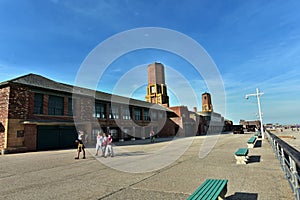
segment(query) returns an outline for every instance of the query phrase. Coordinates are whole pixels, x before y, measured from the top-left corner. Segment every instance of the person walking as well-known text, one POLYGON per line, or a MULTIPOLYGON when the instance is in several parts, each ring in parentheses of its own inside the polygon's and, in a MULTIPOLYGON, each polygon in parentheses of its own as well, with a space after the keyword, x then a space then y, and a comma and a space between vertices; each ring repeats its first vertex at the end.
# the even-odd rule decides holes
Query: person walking
POLYGON ((150 132, 150 142, 153 143, 154 143, 155 139, 155 134, 153 130, 150 132))
POLYGON ((75 141, 77 145, 77 157, 75 157, 75 159, 79 159, 80 153, 82 150, 83 154, 83 159, 86 159, 85 154, 85 147, 82 140, 84 134, 83 131, 79 131, 78 134, 78 139, 76 140, 75 141))
POLYGON ((103 136, 99 130, 97 137, 96 138, 96 151, 95 156, 99 156, 98 155, 99 148, 100 149, 102 153, 102 145, 104 137, 103 136))
POLYGON ((107 140, 107 144, 105 152, 105 159, 108 155, 109 152, 110 157, 113 157, 114 155, 112 144, 112 138, 111 134, 109 134, 107 140))
POLYGON ((104 158, 105 154, 107 148, 107 144, 108 138, 106 133, 105 132, 103 136, 102 149, 102 155, 104 158))

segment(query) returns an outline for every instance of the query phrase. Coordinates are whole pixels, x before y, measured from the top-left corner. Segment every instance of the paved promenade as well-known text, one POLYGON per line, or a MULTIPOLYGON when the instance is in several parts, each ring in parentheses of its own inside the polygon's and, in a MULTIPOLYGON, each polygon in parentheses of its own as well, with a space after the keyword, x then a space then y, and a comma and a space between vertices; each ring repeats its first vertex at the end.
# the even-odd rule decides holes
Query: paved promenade
MULTIPOLYGON (((290 186, 284 177, 278 162, 275 158, 270 146, 266 141, 260 142, 254 149, 250 149, 251 162, 246 165, 237 165, 233 154, 239 147, 247 147, 246 142, 253 134, 234 135, 230 134, 222 134, 218 139, 215 145, 206 157, 199 159, 199 148, 206 143, 207 136, 183 138, 192 142, 180 158, 171 164, 161 169, 144 173, 129 173, 113 169, 99 162, 103 159, 105 164, 113 163, 121 165, 134 157, 151 155, 155 150, 163 148, 172 141, 159 142, 152 144, 124 145, 115 147, 115 158, 102 158, 98 157, 100 161, 91 154, 87 154, 87 159, 75 160, 76 150, 48 151, 5 155, 0 157, 0 199, 70 199, 107 199, 186 199, 206 178, 228 179, 228 191, 225 199, 235 200, 233 199, 254 200, 258 199, 267 200, 294 199, 290 186), (126 148, 127 153, 123 153, 126 148)), ((93 147, 90 152, 94 152, 93 147)))

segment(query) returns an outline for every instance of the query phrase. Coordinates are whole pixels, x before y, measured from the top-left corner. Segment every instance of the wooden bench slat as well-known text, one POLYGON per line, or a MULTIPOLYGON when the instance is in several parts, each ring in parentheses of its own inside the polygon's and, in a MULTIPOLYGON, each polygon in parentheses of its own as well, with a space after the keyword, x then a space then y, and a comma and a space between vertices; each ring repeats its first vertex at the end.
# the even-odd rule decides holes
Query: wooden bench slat
POLYGON ((199 196, 201 200, 202 199, 210 199, 209 197, 210 195, 215 193, 216 187, 216 181, 218 180, 214 180, 210 179, 210 184, 207 188, 207 190, 204 194, 199 196))
POLYGON ((248 153, 248 148, 239 148, 235 153, 235 155, 240 156, 246 156, 248 153))
POLYGON ((250 138, 247 143, 254 143, 256 140, 256 136, 255 138, 254 136, 250 138))
POLYGON ((210 188, 213 184, 213 181, 211 179, 207 179, 192 195, 192 198, 188 198, 192 200, 199 199, 203 198, 207 192, 208 192, 210 188))
POLYGON ((188 200, 205 199, 215 200, 220 194, 226 185, 228 181, 228 180, 211 179, 207 179, 202 185, 198 187, 198 188, 188 199, 188 200))
POLYGON ((212 193, 208 198, 209 199, 217 199, 220 194, 224 188, 224 187, 227 183, 227 180, 218 180, 217 184, 214 186, 217 188, 216 192, 212 193))

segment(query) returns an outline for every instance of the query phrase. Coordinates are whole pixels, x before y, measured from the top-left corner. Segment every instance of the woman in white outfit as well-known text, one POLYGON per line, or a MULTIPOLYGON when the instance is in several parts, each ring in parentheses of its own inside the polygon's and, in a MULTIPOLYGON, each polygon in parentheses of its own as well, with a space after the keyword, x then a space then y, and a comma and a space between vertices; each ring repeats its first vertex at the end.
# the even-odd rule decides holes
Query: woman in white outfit
POLYGON ((104 156, 106 151, 108 138, 106 133, 103 134, 102 150, 102 156, 104 156))
POLYGON ((102 149, 103 137, 101 133, 99 132, 96 139, 97 143, 96 141, 96 151, 95 156, 98 156, 98 152, 100 148, 102 152, 102 149))

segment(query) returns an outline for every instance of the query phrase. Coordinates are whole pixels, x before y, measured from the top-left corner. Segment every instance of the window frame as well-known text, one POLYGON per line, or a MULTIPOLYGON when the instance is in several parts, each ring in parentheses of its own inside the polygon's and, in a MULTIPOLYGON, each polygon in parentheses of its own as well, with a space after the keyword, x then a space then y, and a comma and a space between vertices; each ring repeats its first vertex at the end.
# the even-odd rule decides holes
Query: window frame
POLYGON ((130 107, 128 106, 122 106, 123 111, 122 118, 124 120, 131 120, 131 114, 130 107))
POLYGON ((94 110, 93 117, 100 119, 106 119, 106 103, 102 102, 96 102, 95 105, 94 110))
POLYGON ((35 93, 34 96, 34 107, 33 114, 43 114, 43 112, 44 108, 43 110, 44 95, 40 93, 35 93), (38 96, 42 99, 37 99, 38 97, 38 96), (38 104, 40 105, 37 105, 38 104))
POLYGON ((136 121, 142 120, 141 111, 143 109, 135 107, 134 110, 134 120, 138 120, 136 121))
POLYGON ((64 114, 64 97, 52 95, 49 95, 48 102, 48 115, 63 116, 64 114))

